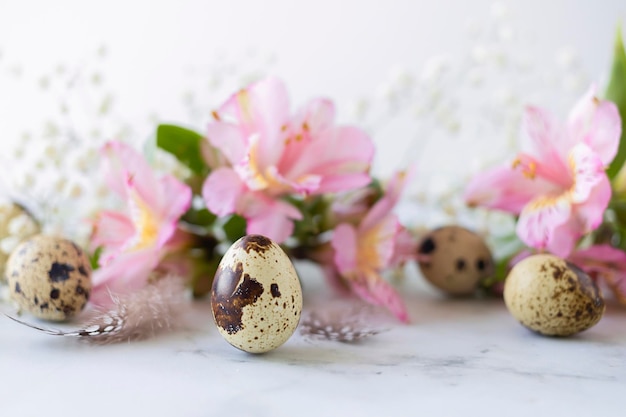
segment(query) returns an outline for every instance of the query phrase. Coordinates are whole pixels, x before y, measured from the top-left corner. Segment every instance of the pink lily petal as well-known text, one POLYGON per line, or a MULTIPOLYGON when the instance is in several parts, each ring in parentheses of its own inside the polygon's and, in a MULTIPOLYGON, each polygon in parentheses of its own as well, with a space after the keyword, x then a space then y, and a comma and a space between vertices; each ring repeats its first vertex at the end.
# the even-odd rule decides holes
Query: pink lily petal
POLYGON ((161 203, 161 212, 155 214, 162 219, 157 246, 161 247, 169 241, 177 228, 177 223, 181 216, 187 212, 191 204, 192 192, 188 186, 172 176, 166 175, 160 179, 161 203))
POLYGON ((538 195, 551 194, 558 187, 540 178, 531 178, 520 171, 513 169, 510 165, 492 169, 475 176, 466 187, 463 197, 467 204, 471 206, 479 206, 506 211, 516 214, 520 213, 526 205, 538 195))
POLYGON ((621 135, 621 119, 616 105, 610 101, 600 100, 596 97, 597 89, 595 85, 592 85, 587 92, 579 101, 571 111, 568 122, 568 127, 570 132, 570 136, 575 143, 585 143, 598 154, 604 165, 610 164, 617 152, 621 135))
POLYGON ((565 223, 554 227, 551 237, 545 242, 545 249, 553 254, 562 258, 567 258, 573 251, 581 235, 580 232, 580 228, 575 218, 571 218, 565 223))
POLYGON ((105 306, 111 303, 109 291, 119 294, 134 290, 143 287, 146 283, 151 271, 155 270, 160 258, 160 254, 158 250, 152 249, 123 253, 107 264, 95 270, 92 277, 93 289, 89 300, 96 305, 105 306))
POLYGON ((360 281, 351 281, 350 286, 353 292, 362 299, 372 304, 383 306, 393 314, 401 321, 405 323, 409 323, 409 317, 406 308, 402 299, 392 286, 379 276, 374 279, 368 279, 364 282, 360 281))
POLYGON ((357 268, 357 236, 355 228, 353 226, 346 224, 339 224, 334 230, 331 244, 335 252, 334 261, 337 268, 342 275, 352 275, 357 268))
POLYGON ((611 185, 606 175, 603 175, 598 183, 590 192, 587 200, 582 203, 576 205, 576 212, 579 223, 581 224, 584 232, 587 233, 597 228, 602 223, 606 209, 610 201, 612 193, 611 185))
POLYGON ((315 99, 308 102, 297 114, 294 119, 295 128, 301 128, 306 132, 310 132, 313 136, 328 128, 331 128, 334 122, 336 110, 334 105, 331 100, 323 99, 315 99))
POLYGON ((567 139, 562 133, 562 126, 550 113, 542 109, 532 106, 528 106, 525 110, 522 121, 522 126, 521 149, 523 153, 527 153, 537 158, 543 164, 547 166, 554 166, 554 169, 559 170, 565 168, 565 160, 566 156, 563 151, 567 148, 564 143, 567 139))
POLYGON ((411 168, 408 172, 399 171, 394 174, 385 188, 385 194, 369 211, 361 223, 361 228, 365 230, 380 222, 391 213, 399 201, 406 184, 415 175, 415 169, 411 168))
POLYGON ((417 260, 418 252, 418 241, 408 230, 403 227, 400 227, 396 235, 395 244, 393 255, 389 263, 390 266, 394 267, 403 265, 407 261, 417 260))
POLYGON ((242 132, 238 126, 223 122, 215 122, 208 125, 206 132, 209 143, 220 151, 223 156, 233 165, 241 161, 246 155, 247 137, 242 136, 242 132))
POLYGON ((202 190, 202 195, 208 210, 219 216, 223 216, 236 213, 239 199, 245 189, 244 185, 237 174, 233 169, 224 167, 213 171, 204 182, 202 190))
MULTIPOLYGON (((550 245, 553 240, 560 236, 555 236, 555 231, 558 227, 567 223, 570 218, 572 208, 570 203, 565 196, 540 196, 531 201, 522 211, 519 218, 516 230, 517 234, 524 243, 532 247, 543 249, 550 245)), ((564 252, 558 249, 556 254, 564 252)))
POLYGON ((123 246, 125 242, 133 236, 135 232, 134 226, 127 216, 117 212, 109 211, 102 211, 97 216, 94 223, 94 233, 91 240, 92 245, 94 249, 100 246, 105 246, 117 250, 123 246))
POLYGON ((237 121, 245 138, 250 138, 253 134, 258 134, 263 138, 262 145, 258 151, 258 164, 263 167, 276 164, 278 159, 282 153, 283 142, 281 132, 284 126, 288 126, 289 116, 289 100, 286 88, 282 82, 275 78, 268 78, 257 82, 233 95, 220 109, 219 115, 233 118, 237 121))
POLYGON ((581 203, 587 201, 592 191, 598 183, 602 182, 606 177, 603 164, 596 153, 594 153, 586 144, 580 143, 574 146, 569 156, 569 160, 574 176, 574 185, 571 191, 571 198, 573 203, 581 203))
POLYGON ((359 129, 350 127, 336 127, 322 132, 307 148, 307 153, 298 155, 298 159, 290 160, 283 159, 278 167, 286 177, 297 178, 309 174, 315 174, 320 176, 322 180, 316 193, 338 192, 366 185, 370 181, 368 176, 364 175, 371 163, 374 152, 373 144, 367 135, 359 129))
POLYGON ((270 204, 264 209, 254 213, 251 217, 247 211, 242 213, 247 221, 247 234, 260 234, 268 237, 278 243, 284 242, 293 232, 294 227, 293 220, 302 218, 301 213, 294 207, 286 203, 277 201, 270 204))
POLYGON ((380 220, 376 225, 368 225, 367 229, 363 229, 363 223, 359 227, 359 264, 366 264, 370 268, 380 270, 389 267, 394 254, 397 234, 400 228, 400 225, 396 216, 392 214, 380 220))
POLYGON ((133 186, 144 201, 150 206, 156 205, 154 199, 154 190, 158 189, 158 185, 150 167, 143 157, 133 148, 126 144, 116 141, 110 141, 105 144, 101 150, 104 156, 104 177, 107 181, 107 184, 117 193, 122 196, 127 196, 128 183, 132 182, 133 186))

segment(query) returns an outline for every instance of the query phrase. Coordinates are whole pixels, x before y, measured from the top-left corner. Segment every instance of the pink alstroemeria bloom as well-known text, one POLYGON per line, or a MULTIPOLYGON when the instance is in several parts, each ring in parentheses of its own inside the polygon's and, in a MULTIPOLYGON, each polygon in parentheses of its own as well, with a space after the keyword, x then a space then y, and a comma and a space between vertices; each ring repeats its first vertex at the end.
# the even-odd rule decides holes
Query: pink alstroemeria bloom
POLYGON ((617 107, 611 102, 599 100, 595 96, 595 90, 593 86, 575 106, 565 124, 561 124, 545 111, 535 107, 528 107, 523 118, 521 151, 512 163, 477 175, 467 186, 464 197, 467 203, 519 214, 517 233, 520 239, 529 246, 539 249, 545 249, 561 257, 569 255, 580 237, 598 227, 601 222, 611 196, 611 186, 605 170, 616 154, 621 133, 621 123, 617 107))
POLYGON ((415 240, 407 239, 408 233, 401 226, 396 215, 392 212, 400 197, 407 175, 403 173, 398 173, 391 180, 384 196, 372 206, 358 226, 346 223, 342 223, 335 228, 331 244, 335 252, 334 262, 338 272, 352 292, 364 300, 375 305, 382 305, 394 314, 400 321, 408 322, 408 314, 400 296, 393 288, 380 274, 384 269, 396 266, 399 262, 407 259, 403 256, 408 252, 403 246, 412 245, 415 250, 415 240))
POLYGON ((219 216, 237 213, 247 219, 247 233, 264 234, 280 243, 290 236, 293 230, 293 220, 301 219, 302 215, 295 207, 280 199, 281 196, 295 194, 304 196, 350 190, 370 183, 368 172, 374 151, 373 143, 364 132, 354 127, 334 126, 335 108, 331 101, 320 99, 312 100, 294 116, 289 113, 289 100, 285 86, 278 79, 268 78, 253 84, 233 95, 214 114, 215 121, 208 126, 207 135, 211 144, 225 155, 228 165, 214 170, 205 181, 202 193, 208 209, 219 216))
POLYGON ((101 247, 102 251, 99 261, 100 267, 94 271, 92 301, 97 304, 106 304, 110 302, 108 292, 121 293, 142 287, 167 253, 182 244, 180 236, 177 232, 177 222, 190 206, 192 195, 191 189, 186 185, 169 174, 158 178, 143 157, 131 147, 122 143, 113 141, 105 144, 103 148, 105 178, 110 189, 125 199, 128 205, 127 212, 103 211, 96 217, 91 243, 94 248, 101 247))

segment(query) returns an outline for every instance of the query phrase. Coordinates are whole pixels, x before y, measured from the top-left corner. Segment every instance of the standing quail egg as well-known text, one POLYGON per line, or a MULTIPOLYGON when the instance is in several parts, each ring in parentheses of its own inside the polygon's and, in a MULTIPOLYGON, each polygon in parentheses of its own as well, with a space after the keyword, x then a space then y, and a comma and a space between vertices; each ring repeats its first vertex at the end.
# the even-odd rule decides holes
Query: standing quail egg
POLYGON ((494 266, 490 250, 479 235, 459 226, 445 226, 432 231, 422 239, 418 249, 420 270, 427 281, 444 292, 451 295, 468 295, 473 293, 480 281, 493 273, 494 266))
POLYGON ((5 266, 10 254, 17 245, 23 240, 40 232, 40 228, 37 222, 27 210, 18 204, 11 202, 0 203, 0 281, 5 280, 5 266))
POLYGON ((295 330, 300 319, 302 307, 302 292, 298 276, 289 258, 279 246, 268 238, 260 235, 249 235, 241 238, 230 247, 219 264, 212 286, 211 302, 214 319, 220 333, 231 345, 250 353, 262 353, 276 348, 285 343, 295 330))
POLYGON ((516 264, 510 272, 505 282, 504 293, 504 301, 509 311, 522 325, 541 334, 553 336, 568 336, 590 328, 600 320, 605 310, 605 303, 594 281, 578 267, 555 256, 547 254, 539 254, 527 258, 516 264))
POLYGON ((25 310, 37 317, 48 320, 61 321, 71 317, 84 309, 89 297, 92 285, 91 280, 91 268, 89 260, 83 250, 72 241, 52 236, 38 235, 24 241, 18 245, 12 253, 7 263, 7 277, 11 297, 21 309, 25 310))

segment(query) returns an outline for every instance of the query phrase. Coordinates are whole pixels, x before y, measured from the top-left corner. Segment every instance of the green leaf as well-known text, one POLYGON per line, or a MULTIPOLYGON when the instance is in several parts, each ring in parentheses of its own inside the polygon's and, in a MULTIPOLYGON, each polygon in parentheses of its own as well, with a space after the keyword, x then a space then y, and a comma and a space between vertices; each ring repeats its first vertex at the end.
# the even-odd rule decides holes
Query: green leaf
POLYGON ((101 256, 103 250, 103 246, 99 246, 90 257, 89 259, 92 270, 95 270, 99 268, 99 260, 101 256))
POLYGON ((609 82, 605 94, 605 98, 615 103, 618 107, 622 122, 622 134, 617 155, 610 166, 607 172, 610 178, 614 178, 626 161, 626 53, 622 37, 621 26, 618 26, 614 48, 614 52, 613 63, 609 82))
POLYGON ((233 215, 223 224, 223 231, 225 232, 226 236, 229 241, 233 242, 240 238, 246 234, 246 220, 242 217, 238 215, 233 215))
POLYGON ((183 215, 182 220, 188 223, 199 226, 207 227, 213 224, 217 218, 215 214, 212 213, 206 209, 200 209, 198 210, 193 208, 183 215))
POLYGON ((204 175, 208 173, 208 168, 202 158, 201 149, 201 145, 204 140, 203 136, 191 130, 179 126, 162 124, 157 127, 157 146, 175 156, 178 160, 189 168, 196 174, 204 175))

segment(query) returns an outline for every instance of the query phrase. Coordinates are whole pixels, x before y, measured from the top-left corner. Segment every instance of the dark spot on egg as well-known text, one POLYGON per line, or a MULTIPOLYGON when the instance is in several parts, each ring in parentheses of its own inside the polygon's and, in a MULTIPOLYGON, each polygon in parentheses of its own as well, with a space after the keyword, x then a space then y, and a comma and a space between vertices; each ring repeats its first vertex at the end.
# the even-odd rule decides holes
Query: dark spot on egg
POLYGON ((19 293, 18 294, 22 292, 21 287, 19 283, 16 283, 15 286, 15 293, 19 293))
POLYGON ((60 291, 57 289, 52 289, 50 293, 50 298, 53 299, 58 299, 60 295, 60 291))
POLYGON ((264 236, 260 235, 247 235, 239 240, 239 246, 243 249, 248 253, 252 250, 258 253, 263 253, 267 250, 272 246, 272 241, 268 238, 264 236))
POLYGON ((48 274, 50 281, 55 282, 60 282, 68 280, 70 277, 70 273, 76 269, 74 267, 68 264, 63 263, 53 262, 49 271, 48 270, 48 274))
POLYGON ((464 259, 460 258, 456 260, 455 267, 457 271, 462 271, 464 270, 466 266, 466 262, 464 259))
POLYGON ((419 253, 424 254, 429 254, 435 251, 436 247, 435 241, 431 238, 433 237, 427 237, 421 244, 419 248, 419 253))
POLYGON ((270 290, 273 298, 281 297, 281 293, 280 293, 278 285, 276 283, 272 283, 270 287, 270 290))
POLYGON ((255 303, 259 297, 264 293, 263 285, 247 274, 243 274, 243 265, 240 261, 233 270, 227 267, 218 269, 212 288, 212 301, 211 301, 213 313, 217 325, 223 329, 229 334, 234 334, 243 328, 242 318, 244 307, 255 303))
POLYGON ((481 258, 478 258, 476 262, 476 268, 480 271, 484 271, 487 267, 488 262, 481 258))
POLYGON ((79 273, 87 278, 89 274, 83 265, 80 265, 78 269, 79 273))

